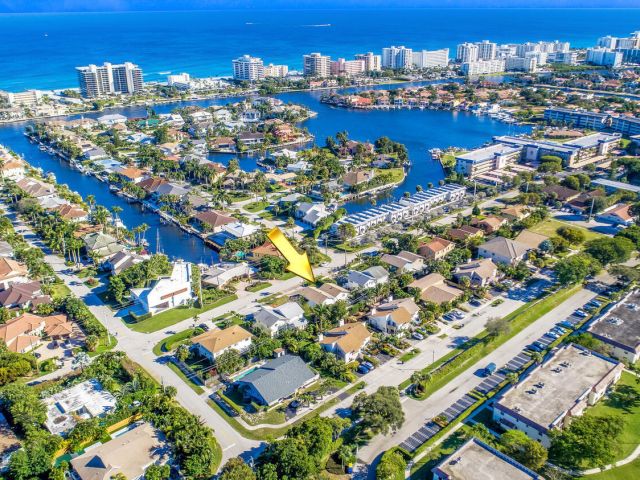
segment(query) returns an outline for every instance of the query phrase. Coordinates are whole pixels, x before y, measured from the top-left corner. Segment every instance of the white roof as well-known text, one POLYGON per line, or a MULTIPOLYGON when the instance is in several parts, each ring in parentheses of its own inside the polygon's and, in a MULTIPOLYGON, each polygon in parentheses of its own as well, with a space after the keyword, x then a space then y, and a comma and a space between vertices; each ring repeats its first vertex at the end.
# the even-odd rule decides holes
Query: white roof
POLYGON ((259 227, 254 225, 247 224, 240 222, 235 222, 223 226, 222 229, 229 234, 237 238, 243 238, 252 235, 258 231, 259 231, 259 227))

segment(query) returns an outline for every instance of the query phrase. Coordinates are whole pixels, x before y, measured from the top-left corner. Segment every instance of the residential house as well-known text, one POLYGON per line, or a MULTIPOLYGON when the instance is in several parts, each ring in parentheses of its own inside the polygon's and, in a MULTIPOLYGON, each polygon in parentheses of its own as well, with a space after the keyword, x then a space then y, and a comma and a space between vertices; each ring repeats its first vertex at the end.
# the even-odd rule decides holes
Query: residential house
POLYGON ((232 237, 237 239, 242 238, 247 238, 255 234, 260 230, 258 226, 250 224, 240 222, 236 222, 227 224, 222 227, 223 231, 232 237))
POLYGON ((353 171, 346 173, 343 177, 343 182, 344 186, 348 188, 352 188, 356 186, 371 181, 375 176, 375 170, 371 169, 372 170, 361 170, 353 171))
POLYGON ((137 184, 148 178, 149 176, 147 172, 141 169, 133 167, 122 167, 116 170, 116 175, 118 175, 122 181, 131 182, 137 184))
POLYGON ((113 236, 99 232, 86 234, 82 239, 85 245, 85 248, 88 256, 95 255, 103 259, 109 259, 110 257, 123 250, 125 248, 113 236))
POLYGON ((256 269, 252 267, 246 262, 224 262, 215 264, 201 272, 202 284, 220 287, 235 279, 244 277, 247 278, 256 273, 256 269))
POLYGON ((439 305, 444 303, 451 302, 462 296, 464 292, 461 290, 448 284, 445 278, 440 273, 432 273, 413 281, 408 287, 419 290, 421 300, 428 302, 434 303, 439 305))
POLYGON ((193 217, 204 231, 215 233, 222 231, 223 226, 237 222, 235 218, 218 211, 212 210, 200 211, 193 217))
POLYGON ((311 164, 308 162, 303 160, 299 160, 299 161, 292 163, 288 164, 286 168, 288 172, 297 173, 303 173, 308 172, 311 168, 311 164))
POLYGON ((450 229, 447 233, 448 237, 455 241, 461 242, 465 242, 471 238, 480 238, 485 234, 481 229, 466 225, 464 225, 459 228, 454 228, 450 229))
POLYGON ((478 248, 478 257, 491 258, 496 263, 500 263, 509 265, 513 265, 525 259, 531 248, 524 244, 514 240, 499 236, 482 244, 478 248))
POLYGON ((628 204, 616 204, 595 217, 599 221, 609 223, 616 225, 629 226, 634 224, 634 217, 630 213, 631 206, 628 204))
POLYGON ((460 284, 463 278, 468 278, 472 287, 484 287, 492 283, 496 280, 498 272, 497 266, 494 263, 490 258, 486 258, 471 261, 460 265, 456 268, 453 275, 457 282, 460 284))
POLYGON ((334 354, 347 363, 354 361, 359 357, 362 351, 371 339, 371 334, 364 323, 360 322, 355 322, 342 325, 327 331, 322 335, 320 335, 319 341, 322 348, 334 354))
POLYGON ((53 212, 57 212, 61 218, 75 223, 86 222, 89 220, 89 214, 85 210, 80 207, 76 205, 68 204, 62 204, 52 209, 53 212))
POLYGON ((349 295, 347 290, 337 285, 329 283, 325 283, 319 288, 312 286, 306 287, 300 290, 300 296, 304 298, 311 307, 318 305, 330 305, 335 303, 338 301, 346 301, 349 295))
POLYGON ((124 270, 136 264, 143 262, 149 256, 144 256, 137 254, 133 252, 123 250, 113 255, 106 263, 107 266, 111 272, 112 275, 116 275, 120 273, 124 270))
POLYGON ((71 335, 73 331, 73 326, 68 320, 66 316, 61 314, 43 317, 29 313, 22 313, 19 317, 9 320, 7 323, 0 325, 0 338, 4 343, 9 351, 19 353, 26 353, 40 346, 43 334, 53 337, 60 338, 67 337, 71 335))
POLYGON ((410 327, 412 323, 418 319, 419 309, 412 298, 404 298, 389 301, 374 307, 368 315, 368 323, 379 331, 390 334, 396 334, 407 331, 410 327))
POLYGON ((246 351, 251 346, 253 335, 238 325, 233 325, 225 329, 209 331, 192 338, 193 347, 199 355, 213 361, 219 356, 225 352, 232 349, 242 353, 246 351))
POLYGON ((295 217, 299 219, 303 222, 314 227, 323 219, 329 216, 330 214, 324 203, 317 203, 301 202, 297 207, 295 213, 295 217))
POLYGON ((167 463, 169 450, 165 441, 159 432, 148 423, 144 423, 124 433, 103 444, 88 449, 82 454, 74 458, 70 462, 74 475, 79 480, 105 480, 122 477, 131 480, 140 480, 144 478, 144 472, 152 465, 167 463))
POLYGON ((595 198, 605 196, 604 191, 598 189, 588 192, 584 192, 575 198, 571 200, 566 203, 566 207, 570 208, 574 213, 581 214, 587 214, 591 209, 595 198))
POLYGON ((211 150, 221 150, 234 151, 236 147, 236 143, 233 137, 215 137, 209 141, 210 146, 211 150))
POLYGON ((25 166, 23 162, 17 159, 10 157, 9 159, 4 161, 0 167, 0 177, 4 180, 11 180, 17 182, 25 177, 25 166))
POLYGON ((107 114, 97 117, 96 119, 99 124, 103 126, 111 127, 118 124, 123 124, 127 122, 127 117, 123 115, 119 114, 107 114))
POLYGON ((16 185, 23 191, 32 197, 41 200, 55 197, 56 195, 55 187, 53 185, 37 179, 29 177, 25 177, 16 182, 16 185))
POLYGON ((148 195, 155 194, 160 186, 169 183, 166 179, 159 177, 149 177, 139 182, 138 185, 146 191, 148 195))
POLYGON ((260 405, 271 406, 278 404, 310 385, 319 379, 319 375, 310 368, 299 356, 289 355, 284 355, 268 361, 235 382, 236 387, 247 401, 254 401, 260 405))
POLYGON ((560 185, 550 185, 542 187, 542 192, 547 195, 550 199, 564 203, 572 200, 576 198, 580 195, 579 191, 560 185))
POLYGON ((418 254, 431 261, 440 260, 450 253, 455 249, 455 243, 451 241, 446 240, 436 236, 434 239, 427 243, 422 244, 418 249, 418 254))
POLYGON ((516 236, 515 241, 525 245, 531 249, 539 249, 542 244, 550 238, 545 235, 541 234, 525 229, 516 236))
POLYGON ((254 147, 263 143, 265 138, 265 134, 258 132, 253 133, 251 132, 240 133, 237 137, 237 144, 241 144, 248 147, 254 147))
POLYGON ((7 257, 0 257, 0 288, 5 289, 14 284, 19 283, 25 283, 29 281, 28 274, 28 269, 26 265, 7 257))
POLYGON ((270 241, 266 241, 265 243, 252 249, 250 253, 251 260, 255 262, 259 261, 267 257, 282 257, 282 256, 276 247, 270 241))
POLYGON ((256 325, 260 325, 266 329, 272 337, 282 330, 291 329, 295 329, 299 330, 307 326, 307 321, 304 315, 304 311, 296 302, 288 302, 280 306, 273 308, 268 306, 264 306, 252 316, 256 325))
POLYGON ((17 283, 10 286, 4 290, 0 291, 0 306, 7 308, 32 309, 41 304, 50 304, 52 301, 50 297, 42 294, 40 282, 35 281, 24 283, 17 283))
POLYGON ((424 268, 424 258, 421 256, 405 250, 404 250, 395 255, 387 254, 382 255, 381 262, 390 266, 392 270, 402 273, 413 273, 422 271, 424 268))
POLYGON ((515 205, 513 206, 507 207, 500 211, 500 215, 506 219, 511 222, 522 220, 530 215, 530 211, 526 206, 522 205, 515 205))
POLYGON ((185 304, 193 299, 192 284, 191 262, 176 261, 173 265, 172 274, 167 278, 161 278, 157 280, 149 287, 131 289, 131 296, 140 306, 145 314, 149 313, 153 314, 185 304))
POLYGON ((100 160, 104 160, 109 159, 109 154, 101 147, 93 147, 83 152, 83 159, 93 162, 100 160))
POLYGON ((489 235, 496 232, 501 227, 507 223, 507 221, 505 218, 496 216, 488 216, 482 219, 473 218, 472 225, 476 227, 481 229, 485 234, 489 235))
POLYGON ((389 279, 389 274, 387 270, 380 266, 374 266, 362 271, 350 270, 347 277, 346 287, 351 290, 359 288, 371 288, 381 284, 387 283, 389 279))

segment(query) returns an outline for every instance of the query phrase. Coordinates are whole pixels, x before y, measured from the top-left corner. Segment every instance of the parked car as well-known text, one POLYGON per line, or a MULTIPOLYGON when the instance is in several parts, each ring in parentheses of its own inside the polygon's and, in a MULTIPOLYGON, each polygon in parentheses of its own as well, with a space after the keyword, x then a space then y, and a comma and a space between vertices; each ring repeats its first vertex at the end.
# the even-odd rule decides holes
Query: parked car
POLYGON ((210 330, 209 326, 203 323, 200 324, 196 327, 199 328, 205 331, 205 332, 210 330))
POLYGON ((483 370, 483 376, 487 377, 491 376, 495 372, 497 368, 496 364, 492 362, 493 363, 489 363, 483 370))
POLYGON ((552 331, 551 331, 544 333, 544 336, 546 336, 554 340, 556 340, 560 335, 552 331))
POLYGON ((527 346, 527 349, 530 350, 537 352, 542 352, 543 350, 544 349, 534 344, 529 344, 531 345, 527 346))
POLYGON ((579 317, 584 318, 588 316, 588 313, 580 309, 579 309, 575 311, 575 315, 577 315, 579 317))
POLYGON ((418 332, 413 332, 412 337, 413 338, 417 340, 424 340, 425 337, 420 333, 418 332))
POLYGON ((365 366, 362 364, 360 364, 357 369, 357 372, 364 375, 365 374, 369 373, 369 369, 365 366))
POLYGON ((573 325, 569 322, 565 320, 566 321, 559 322, 557 325, 568 330, 569 331, 573 330, 573 325))
POLYGON ((371 362, 365 361, 366 362, 362 362, 362 366, 363 365, 370 370, 374 370, 375 368, 375 367, 371 362))

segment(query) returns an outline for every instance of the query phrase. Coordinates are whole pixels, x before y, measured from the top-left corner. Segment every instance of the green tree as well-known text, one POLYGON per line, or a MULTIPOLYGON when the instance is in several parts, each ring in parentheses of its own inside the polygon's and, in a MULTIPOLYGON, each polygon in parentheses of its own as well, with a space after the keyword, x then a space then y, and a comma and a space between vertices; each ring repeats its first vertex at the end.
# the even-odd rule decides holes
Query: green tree
POLYGON ((287 438, 269 444, 268 446, 258 459, 259 469, 259 477, 261 480, 267 478, 271 479, 274 472, 277 480, 300 480, 307 479, 317 472, 318 467, 304 442, 297 438, 287 438))
POLYGON ((581 282, 588 276, 594 275, 600 271, 602 267, 599 261, 588 254, 580 253, 562 259, 556 263, 555 268, 559 283, 565 285, 569 285, 581 282))
POLYGON ((630 239, 623 237, 615 237, 613 238, 605 237, 592 240, 587 242, 585 251, 600 262, 603 266, 612 263, 622 263, 628 260, 635 247, 634 243, 630 239))
POLYGON ((215 362, 217 371, 221 374, 227 374, 232 373, 237 371, 244 366, 245 362, 244 359, 238 351, 234 349, 229 349, 216 358, 216 362, 215 362))
POLYGON ((487 320, 485 327, 490 337, 496 337, 507 334, 510 330, 510 326, 508 321, 506 318, 494 317, 487 320))
POLYGON ((573 227, 568 226, 564 226, 557 229, 558 235, 568 241, 571 245, 576 245, 580 244, 584 242, 586 238, 585 233, 580 229, 573 227))
POLYGON ((382 456, 379 463, 376 468, 376 479, 381 480, 401 480, 405 478, 405 471, 407 467, 406 461, 400 452, 393 450, 387 450, 382 456))
POLYGON ((256 480, 256 476, 253 470, 245 463, 243 459, 239 457, 235 457, 228 460, 224 466, 220 474, 220 480, 256 480))
MULTIPOLYGON (((165 464, 166 465, 153 465, 149 466, 145 472, 144 476, 145 480, 169 480, 171 471, 170 466, 165 464)), ((251 480, 251 479, 247 477, 247 480, 251 480)))
POLYGON ((543 467, 547 460, 548 454, 547 450, 538 442, 528 437, 524 432, 517 430, 507 430, 500 438, 500 444, 504 452, 518 461, 527 467, 534 470, 538 470, 543 467))
POLYGON ((352 415, 355 419, 360 420, 360 427, 365 431, 369 431, 375 435, 379 433, 386 434, 391 430, 395 430, 401 427, 405 419, 397 387, 387 387, 383 386, 378 388, 376 392, 370 395, 362 392, 355 397, 352 406, 352 415))

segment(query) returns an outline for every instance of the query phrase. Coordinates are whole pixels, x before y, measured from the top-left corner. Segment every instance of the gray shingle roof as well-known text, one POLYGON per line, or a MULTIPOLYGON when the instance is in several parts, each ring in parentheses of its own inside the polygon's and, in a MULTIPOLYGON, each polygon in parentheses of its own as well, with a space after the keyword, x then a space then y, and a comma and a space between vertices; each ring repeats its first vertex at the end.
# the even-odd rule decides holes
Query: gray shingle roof
POLYGON ((252 385, 262 398, 269 404, 293 394, 301 387, 315 377, 315 374, 300 357, 291 355, 286 355, 269 361, 259 368, 244 376, 237 384, 248 384, 252 385))

